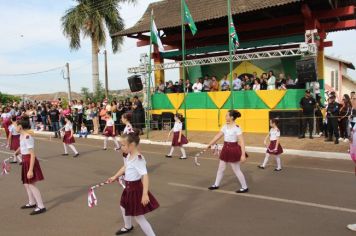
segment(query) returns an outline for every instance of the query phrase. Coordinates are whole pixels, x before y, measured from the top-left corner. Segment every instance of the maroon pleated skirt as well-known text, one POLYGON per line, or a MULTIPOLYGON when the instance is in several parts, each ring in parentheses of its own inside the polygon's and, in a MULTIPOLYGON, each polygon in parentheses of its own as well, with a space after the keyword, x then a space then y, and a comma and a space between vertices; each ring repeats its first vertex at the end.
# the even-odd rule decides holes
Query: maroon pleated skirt
POLYGON ((283 153, 283 149, 281 145, 279 144, 277 149, 275 152, 275 148, 276 146, 277 140, 272 140, 274 141, 270 141, 269 148, 268 146, 267 153, 274 155, 279 155, 283 153))
POLYGON ((120 205, 125 209, 125 215, 128 216, 136 216, 143 215, 152 211, 158 208, 159 207, 159 203, 158 202, 150 192, 148 192, 150 202, 145 206, 141 203, 143 191, 143 187, 141 179, 136 181, 125 181, 126 188, 125 188, 121 197, 120 205))
POLYGON ((9 127, 11 123, 11 120, 9 119, 5 119, 2 124, 3 127, 5 131, 7 139, 9 136, 10 131, 9 133, 9 127))
POLYGON ((236 142, 224 142, 224 144, 222 150, 220 154, 220 160, 227 162, 232 162, 230 163, 238 162, 240 161, 242 153, 240 145, 236 142))
POLYGON ((20 146, 20 135, 12 135, 11 138, 10 150, 16 151, 20 146))
POLYGON ((76 143, 75 142, 74 136, 71 137, 71 131, 65 131, 63 138, 63 143, 68 144, 76 143))
POLYGON ((31 155, 29 154, 25 155, 22 155, 22 180, 23 184, 32 184, 38 181, 44 180, 44 177, 39 163, 37 159, 36 157, 35 160, 33 171, 33 177, 30 179, 27 178, 27 174, 29 170, 30 166, 30 163, 31 155))
POLYGON ((174 132, 173 137, 172 144, 170 144, 174 147, 179 146, 185 145, 183 144, 188 144, 188 141, 186 137, 182 134, 181 137, 181 142, 178 142, 179 138, 179 132, 174 132))
POLYGON ((107 126, 105 132, 103 134, 104 136, 109 137, 115 137, 116 135, 113 131, 113 126, 107 126))

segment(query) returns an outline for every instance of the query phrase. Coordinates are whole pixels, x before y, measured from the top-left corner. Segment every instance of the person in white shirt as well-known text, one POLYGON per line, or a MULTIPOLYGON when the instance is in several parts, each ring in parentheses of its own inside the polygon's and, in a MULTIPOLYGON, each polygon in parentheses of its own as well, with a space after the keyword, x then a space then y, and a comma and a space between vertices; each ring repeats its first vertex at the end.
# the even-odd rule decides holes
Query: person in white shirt
POLYGON ((180 148, 182 155, 180 158, 181 159, 187 159, 186 153, 184 147, 182 146, 188 143, 188 142, 187 138, 183 135, 182 130, 183 125, 182 121, 183 119, 182 115, 178 114, 177 113, 174 117, 175 121, 174 127, 170 131, 168 135, 168 139, 173 131, 173 139, 172 141, 170 153, 167 155, 165 156, 168 158, 172 158, 172 155, 174 151, 174 147, 180 147, 180 148))
POLYGON ((230 89, 230 82, 228 81, 226 76, 225 75, 221 81, 220 80, 220 85, 221 91, 229 91, 230 89))
POLYGON ((287 75, 287 80, 286 84, 289 86, 291 86, 295 85, 295 83, 293 79, 292 79, 290 75, 287 75))
POLYGON ((121 195, 120 206, 124 221, 124 227, 120 229, 116 232, 116 235, 120 235, 128 233, 134 229, 132 222, 133 217, 139 225, 146 236, 156 236, 150 224, 147 220, 144 215, 155 210, 159 207, 159 203, 149 191, 149 181, 145 158, 138 152, 138 146, 140 141, 139 134, 140 131, 136 129, 133 133, 125 134, 122 135, 121 140, 122 148, 123 152, 128 153, 127 157, 124 160, 124 166, 122 166, 116 174, 108 179, 109 183, 116 181, 120 177, 124 175, 124 178, 126 187, 121 195))
POLYGON ((310 85, 311 88, 315 97, 315 99, 321 98, 320 93, 321 93, 320 90, 320 83, 317 81, 313 81, 315 82, 311 82, 310 85))
POLYGON ((258 166, 261 169, 265 169, 267 164, 269 160, 270 155, 274 155, 276 159, 277 164, 277 168, 275 168, 275 171, 281 171, 282 169, 280 156, 283 152, 283 149, 280 143, 280 131, 278 127, 278 119, 271 119, 270 124, 271 128, 269 133, 266 137, 264 141, 264 143, 267 148, 266 154, 265 157, 263 164, 258 166), (271 140, 270 141, 269 145, 267 147, 267 139, 271 140))
POLYGON ((63 128, 60 130, 64 130, 63 140, 64 152, 63 156, 68 156, 68 152, 67 145, 71 148, 74 153, 74 155, 73 157, 75 158, 79 156, 79 154, 74 145, 72 144, 75 143, 73 127, 73 125, 69 116, 65 116, 64 121, 65 119, 65 124, 63 128))
POLYGON ((210 76, 205 76, 203 83, 203 90, 204 92, 208 92, 211 90, 211 86, 212 80, 208 77, 210 76))
POLYGON ((203 87, 202 80, 200 77, 196 82, 196 83, 193 84, 192 88, 194 93, 202 92, 203 87))
POLYGON ((221 130, 213 139, 208 145, 208 148, 215 144, 220 138, 224 137, 224 145, 221 152, 219 165, 215 182, 212 186, 209 187, 209 190, 215 190, 219 188, 222 179, 228 162, 231 166, 241 185, 240 189, 235 192, 240 193, 244 193, 248 192, 248 187, 243 173, 240 168, 240 162, 244 162, 246 159, 245 145, 243 135, 241 128, 237 126, 235 122, 237 118, 241 117, 241 115, 238 111, 234 110, 229 110, 226 115, 226 123, 221 130))
MULTIPOLYGON (((9 127, 9 131, 8 146, 12 152, 13 151, 16 152, 20 146, 20 134, 16 131, 17 121, 15 116, 11 118, 12 123, 9 127)), ((11 162, 9 163, 17 163, 18 160, 20 164, 22 162, 21 158, 21 154, 17 154, 19 155, 13 155, 13 158, 11 162)))
POLYGON ((112 138, 114 142, 116 147, 115 147, 114 151, 120 150, 120 146, 117 140, 116 139, 116 134, 115 125, 111 115, 111 113, 109 110, 106 114, 106 124, 103 130, 103 134, 105 137, 104 141, 104 145, 103 150, 107 150, 107 140, 108 142, 109 138, 112 138))
POLYGON ((235 91, 240 91, 242 88, 242 82, 240 78, 238 77, 236 73, 234 75, 233 84, 232 84, 234 92, 235 91))
POLYGON ((258 79, 256 79, 254 80, 253 89, 255 91, 260 90, 260 84, 258 79))
POLYGON ((267 90, 272 90, 276 89, 276 79, 274 75, 273 71, 269 71, 269 74, 267 83, 268 87, 267 85, 267 90))

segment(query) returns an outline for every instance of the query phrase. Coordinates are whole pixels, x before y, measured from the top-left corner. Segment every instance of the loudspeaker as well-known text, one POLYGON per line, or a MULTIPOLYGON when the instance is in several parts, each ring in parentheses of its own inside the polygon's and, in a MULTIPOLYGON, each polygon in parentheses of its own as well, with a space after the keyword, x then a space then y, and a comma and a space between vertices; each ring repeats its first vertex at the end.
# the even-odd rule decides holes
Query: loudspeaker
POLYGON ((138 92, 142 90, 143 88, 142 79, 141 81, 141 76, 137 75, 133 75, 128 78, 128 81, 131 92, 138 92))
POLYGON ((295 110, 297 111, 288 111, 280 110, 282 111, 276 110, 274 111, 270 111, 269 116, 270 119, 275 118, 279 118, 279 124, 278 126, 280 130, 282 136, 295 136, 295 137, 299 136, 301 129, 301 111, 295 110))
POLYGON ((313 58, 306 58, 296 61, 296 68, 298 80, 299 84, 300 83, 310 82, 317 81, 317 74, 316 59, 312 57, 313 58))

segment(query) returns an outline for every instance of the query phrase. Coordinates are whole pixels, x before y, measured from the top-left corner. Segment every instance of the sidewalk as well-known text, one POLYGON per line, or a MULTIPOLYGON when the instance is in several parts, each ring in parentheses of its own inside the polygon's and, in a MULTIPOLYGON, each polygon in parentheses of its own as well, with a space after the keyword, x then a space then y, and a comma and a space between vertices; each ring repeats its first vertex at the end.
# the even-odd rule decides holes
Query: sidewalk
MULTIPOLYGON (((350 160, 349 154, 347 152, 349 147, 348 143, 341 142, 340 144, 336 145, 332 142, 325 142, 323 137, 311 139, 308 138, 304 139, 299 139, 295 137, 281 137, 281 144, 284 149, 284 153, 288 155, 322 158, 329 159, 337 159, 350 160)), ((265 153, 266 149, 264 146, 263 141, 266 135, 260 134, 247 133, 244 134, 247 152, 256 153, 265 153)), ((186 147, 199 148, 205 148, 207 143, 216 135, 216 132, 205 132, 191 131, 188 133, 189 143, 186 147)), ((170 140, 167 141, 168 131, 151 131, 149 134, 149 139, 147 139, 147 135, 145 134, 141 136, 141 143, 146 144, 161 145, 170 146, 170 140)), ((89 135, 88 138, 91 139, 102 140, 105 138, 101 135, 89 135)), ((41 132, 35 131, 36 135, 52 136, 53 132, 41 132)))

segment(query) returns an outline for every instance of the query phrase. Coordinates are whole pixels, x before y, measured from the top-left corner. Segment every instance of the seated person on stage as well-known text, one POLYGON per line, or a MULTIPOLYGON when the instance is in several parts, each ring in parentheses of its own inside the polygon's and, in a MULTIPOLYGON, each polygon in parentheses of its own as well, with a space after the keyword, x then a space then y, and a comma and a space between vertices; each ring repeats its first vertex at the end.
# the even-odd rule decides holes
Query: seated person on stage
POLYGON ((228 81, 226 76, 225 75, 221 81, 220 80, 220 85, 221 91, 229 91, 230 89, 230 85, 229 81, 228 81))

